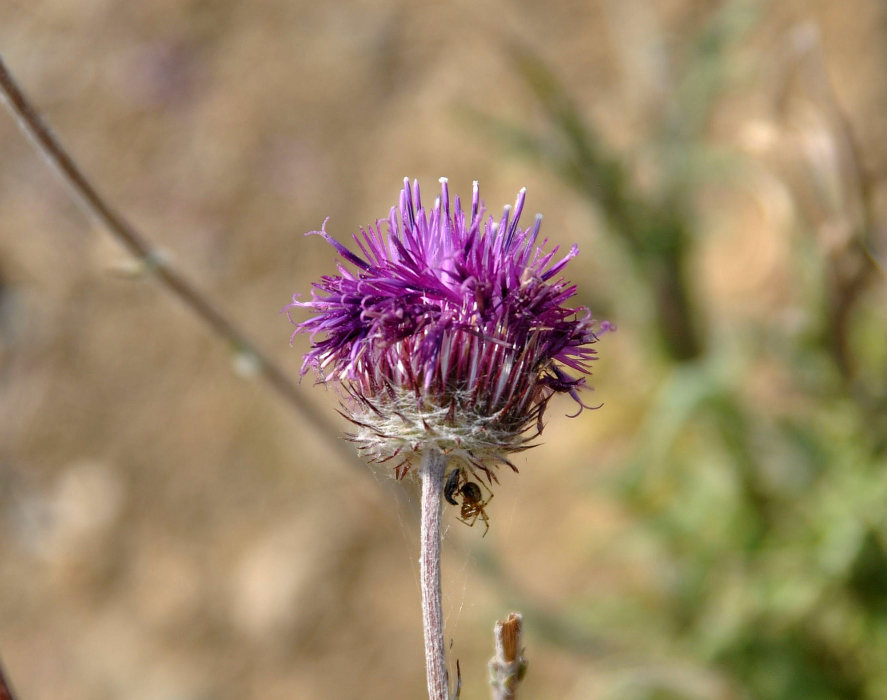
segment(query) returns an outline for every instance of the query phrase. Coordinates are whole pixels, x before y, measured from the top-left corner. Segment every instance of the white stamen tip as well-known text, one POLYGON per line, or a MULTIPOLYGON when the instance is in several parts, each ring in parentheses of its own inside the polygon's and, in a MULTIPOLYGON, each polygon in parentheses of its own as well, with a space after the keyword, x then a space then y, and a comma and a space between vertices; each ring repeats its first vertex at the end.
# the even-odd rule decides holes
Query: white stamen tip
POLYGON ((439 183, 442 184, 449 182, 447 177, 440 177, 439 179, 439 183))

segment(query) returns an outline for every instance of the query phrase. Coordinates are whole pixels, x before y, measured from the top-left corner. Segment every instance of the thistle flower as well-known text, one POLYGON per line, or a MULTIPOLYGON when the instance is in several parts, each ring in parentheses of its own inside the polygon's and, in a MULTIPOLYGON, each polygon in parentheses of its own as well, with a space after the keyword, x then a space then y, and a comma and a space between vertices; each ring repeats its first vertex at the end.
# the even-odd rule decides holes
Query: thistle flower
POLYGON ((322 382, 336 382, 343 391, 343 413, 357 428, 349 437, 371 462, 399 459, 395 471, 399 479, 422 452, 433 448, 472 471, 480 469, 491 482, 496 462, 510 465, 507 454, 526 449, 543 428, 543 413, 552 395, 567 392, 578 404, 577 416, 585 406, 578 395, 596 352, 589 345, 597 340, 589 309, 565 305, 577 290, 559 274, 578 252, 577 246, 557 260, 558 246, 545 253, 547 239, 538 243, 541 215, 530 229, 519 225, 526 189, 520 191, 513 209, 507 205, 499 222, 485 215, 475 181, 470 212, 463 212, 458 196, 451 206, 446 178, 441 179, 441 193, 429 212, 422 207, 418 183, 405 179, 399 202, 384 219, 352 236, 356 249, 351 250, 322 229, 314 232, 335 247, 342 258, 337 273, 314 284, 311 301, 301 301, 297 294, 285 309, 297 333, 310 333, 312 345, 303 362, 302 375, 314 369, 322 382), (293 312, 305 309, 314 314, 306 321, 295 320, 293 312))

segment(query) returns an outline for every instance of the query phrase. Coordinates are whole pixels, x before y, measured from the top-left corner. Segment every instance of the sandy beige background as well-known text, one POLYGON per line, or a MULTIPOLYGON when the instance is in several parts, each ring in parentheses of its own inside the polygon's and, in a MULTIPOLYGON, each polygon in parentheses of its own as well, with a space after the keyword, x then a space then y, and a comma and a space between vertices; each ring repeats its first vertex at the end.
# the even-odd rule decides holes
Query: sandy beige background
MULTIPOLYGON (((502 51, 506 39, 525 43, 551 64, 610 144, 629 153, 643 142, 660 86, 650 36, 676 56, 709 11, 709 2, 490 2, 154 0, 0 0, 0 48, 3 58, 99 188, 266 351, 297 377, 305 338, 289 349, 289 325, 278 311, 320 273, 332 270, 334 255, 320 239, 301 236, 330 216, 329 230, 340 237, 388 212, 404 176, 418 177, 431 196, 441 174, 464 196, 477 178, 488 206, 498 209, 526 185, 530 213, 542 211, 550 238, 583 249, 570 274, 580 283, 583 303, 599 306, 621 329, 601 343, 594 384, 604 409, 567 420, 568 402, 553 404, 543 446, 519 457, 520 477, 503 473, 487 538, 450 518, 445 547, 445 609, 453 658, 461 659, 465 698, 483 698, 493 621, 515 607, 528 614, 529 698, 603 698, 637 672, 685 676, 703 697, 737 697, 717 671, 682 661, 682 651, 644 646, 644 619, 626 616, 619 640, 602 639, 583 602, 618 592, 654 598, 658 566, 626 532, 626 516, 602 486, 628 449, 640 409, 662 379, 657 367, 644 364, 628 298, 620 302, 621 263, 586 204, 545 169, 509 154, 459 115, 468 106, 534 126, 541 113, 502 51)), ((416 559, 415 496, 408 483, 399 502, 387 487, 388 475, 347 462, 259 381, 237 374, 236 356, 155 282, 121 275, 128 256, 81 210, 4 113, 0 119, 0 654, 23 700, 156 700, 422 697, 424 680, 416 559)), ((885 162, 885 5, 856 1, 761 3, 761 17, 734 59, 742 78, 715 112, 708 139, 763 158, 782 142, 771 121, 784 46, 801 22, 819 28, 828 73, 872 163, 885 162)), ((792 301, 784 273, 793 213, 782 182, 765 172, 747 187, 713 188, 699 197, 712 234, 698 263, 713 316, 743 318, 766 314, 792 301)), ((305 381, 300 391, 342 429, 332 394, 305 381)))

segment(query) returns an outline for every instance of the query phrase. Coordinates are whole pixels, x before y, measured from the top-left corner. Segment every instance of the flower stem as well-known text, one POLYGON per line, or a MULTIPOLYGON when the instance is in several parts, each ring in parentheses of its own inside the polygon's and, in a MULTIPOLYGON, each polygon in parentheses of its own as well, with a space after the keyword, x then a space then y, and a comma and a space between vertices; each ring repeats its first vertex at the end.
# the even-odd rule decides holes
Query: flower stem
POLYGON ((441 561, 441 505, 446 458, 438 450, 428 449, 423 456, 420 472, 422 484, 421 507, 421 544, 420 569, 427 682, 430 700, 448 700, 448 685, 443 628, 440 560, 441 561))

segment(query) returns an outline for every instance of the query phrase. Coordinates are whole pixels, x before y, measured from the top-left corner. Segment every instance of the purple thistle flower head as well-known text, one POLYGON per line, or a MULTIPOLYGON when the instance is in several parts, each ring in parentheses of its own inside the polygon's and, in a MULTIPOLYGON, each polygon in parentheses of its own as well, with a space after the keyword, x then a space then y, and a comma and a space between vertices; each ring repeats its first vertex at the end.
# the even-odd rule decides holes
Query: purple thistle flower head
POLYGON ((304 357, 302 374, 313 368, 322 382, 336 382, 342 387, 345 413, 357 428, 350 437, 371 461, 398 460, 396 475, 402 476, 416 457, 426 449, 437 449, 471 470, 480 469, 490 482, 494 463, 503 462, 514 468, 506 455, 524 449, 542 429, 543 412, 553 394, 568 393, 583 408, 579 393, 596 351, 589 346, 597 340, 589 309, 565 305, 577 290, 560 273, 578 251, 576 246, 559 259, 557 246, 545 253, 547 240, 539 241, 541 215, 529 229, 519 226, 526 190, 520 190, 514 208, 507 206, 498 222, 485 214, 475 181, 470 211, 464 212, 458 197, 450 201, 446 178, 441 179, 441 192, 430 211, 423 208, 418 183, 405 180, 399 203, 386 218, 352 236, 356 249, 350 249, 322 230, 314 232, 335 247, 342 258, 337 273, 314 284, 311 301, 301 301, 297 294, 285 309, 297 333, 310 333, 313 346, 304 357), (303 308, 314 315, 300 322, 292 315, 303 308))

